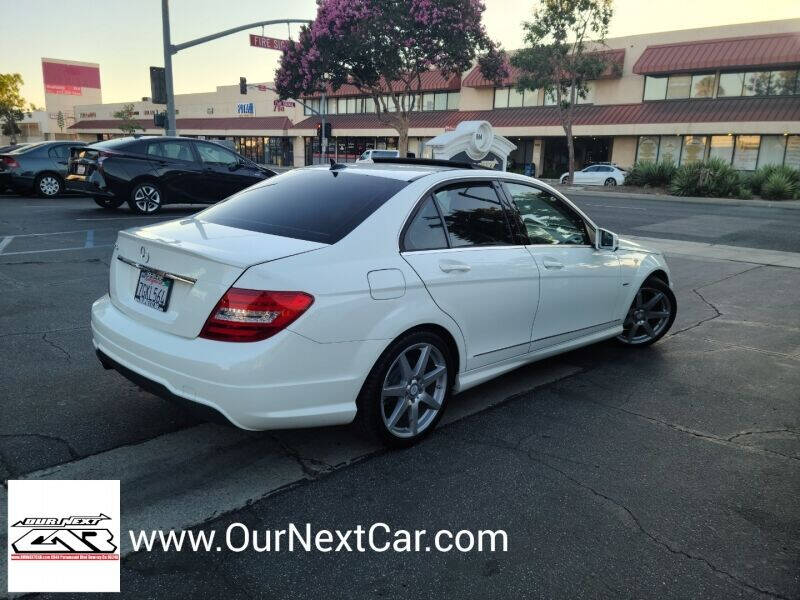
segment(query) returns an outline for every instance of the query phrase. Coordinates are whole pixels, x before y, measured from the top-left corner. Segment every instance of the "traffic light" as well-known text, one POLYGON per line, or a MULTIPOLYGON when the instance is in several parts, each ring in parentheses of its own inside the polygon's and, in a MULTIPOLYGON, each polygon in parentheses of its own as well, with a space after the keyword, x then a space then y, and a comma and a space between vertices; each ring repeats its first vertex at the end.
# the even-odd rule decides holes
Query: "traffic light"
POLYGON ((330 122, 326 122, 325 125, 324 137, 329 140, 332 136, 332 125, 330 122))
POLYGON ((245 77, 240 77, 240 83, 239 81, 240 90, 240 94, 245 95, 247 94, 247 82, 245 77))
POLYGON ((158 67, 150 66, 151 99, 152 103, 157 104, 166 104, 166 90, 165 69, 162 67, 158 67))
POLYGON ((316 128, 316 136, 319 140, 320 139, 322 138, 322 125, 321 123, 317 123, 316 128))
POLYGON ((153 115, 154 127, 159 128, 165 128, 166 124, 166 112, 158 112, 153 115))

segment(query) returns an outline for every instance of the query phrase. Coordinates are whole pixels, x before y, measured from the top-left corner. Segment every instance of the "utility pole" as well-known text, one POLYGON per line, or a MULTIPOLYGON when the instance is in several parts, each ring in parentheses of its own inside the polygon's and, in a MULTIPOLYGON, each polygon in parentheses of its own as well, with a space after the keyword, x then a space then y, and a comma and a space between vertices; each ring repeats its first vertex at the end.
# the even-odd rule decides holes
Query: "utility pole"
POLYGON ((166 135, 176 135, 176 130, 174 93, 173 89, 172 56, 178 52, 187 48, 214 40, 235 33, 256 27, 284 23, 288 25, 292 23, 309 24, 313 21, 306 19, 282 19, 261 21, 240 26, 175 45, 171 43, 168 0, 162 0, 162 16, 164 59, 165 77, 167 102, 165 120, 166 135))
POLYGON ((172 50, 170 29, 168 0, 162 0, 162 17, 164 56, 166 99, 167 101, 165 119, 165 132, 167 136, 176 136, 175 110, 173 84, 172 65, 172 50))

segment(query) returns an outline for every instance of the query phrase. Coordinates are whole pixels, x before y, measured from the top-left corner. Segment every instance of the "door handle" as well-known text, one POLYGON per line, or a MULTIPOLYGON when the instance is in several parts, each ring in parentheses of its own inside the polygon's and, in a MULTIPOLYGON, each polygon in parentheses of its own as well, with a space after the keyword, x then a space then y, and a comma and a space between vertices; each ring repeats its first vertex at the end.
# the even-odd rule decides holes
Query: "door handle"
POLYGON ((459 262, 453 261, 440 261, 439 266, 440 270, 446 273, 451 272, 466 272, 471 270, 471 266, 467 264, 459 262))
POLYGON ((543 258, 543 264, 546 269, 562 269, 564 266, 564 264, 554 259, 550 258, 543 258))

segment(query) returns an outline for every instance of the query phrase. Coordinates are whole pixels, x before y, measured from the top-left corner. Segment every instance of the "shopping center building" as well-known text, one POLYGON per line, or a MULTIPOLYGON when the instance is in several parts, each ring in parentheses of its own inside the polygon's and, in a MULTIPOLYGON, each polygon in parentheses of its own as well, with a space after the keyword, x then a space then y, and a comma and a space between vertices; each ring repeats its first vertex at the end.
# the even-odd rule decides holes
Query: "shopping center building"
MULTIPOLYGON (((624 37, 607 40, 605 47, 595 49, 607 59, 608 69, 589 85, 589 93, 575 109, 576 158, 579 165, 609 160, 627 168, 637 160, 671 161, 682 164, 709 156, 721 158, 741 170, 751 170, 768 163, 800 165, 800 18, 624 37)), ((350 85, 326 94, 325 105, 333 134, 323 155, 315 135, 319 118, 297 101, 280 102, 267 83, 240 94, 238 86, 220 86, 212 93, 176 95, 178 133, 182 135, 229 140, 242 153, 262 163, 299 166, 329 158, 342 162, 355 160, 366 148, 396 148, 398 132, 382 122, 372 100, 350 85)), ((457 76, 446 77, 434 70, 421 78, 417 110, 410 115, 409 150, 419 157, 429 155, 425 142, 467 120, 485 120, 517 146, 507 162, 511 171, 532 171, 543 177, 558 175, 567 168, 566 141, 554 101, 540 90, 517 92, 514 69, 500 87, 484 79, 476 68, 457 76)), ((122 104, 83 104, 74 107, 75 122, 67 130, 83 140, 95 140, 122 134, 113 115, 122 104)), ((163 133, 153 126, 152 114, 164 108, 146 99, 132 104, 146 135, 163 133)), ((321 96, 303 99, 313 109, 321 108, 321 96)))

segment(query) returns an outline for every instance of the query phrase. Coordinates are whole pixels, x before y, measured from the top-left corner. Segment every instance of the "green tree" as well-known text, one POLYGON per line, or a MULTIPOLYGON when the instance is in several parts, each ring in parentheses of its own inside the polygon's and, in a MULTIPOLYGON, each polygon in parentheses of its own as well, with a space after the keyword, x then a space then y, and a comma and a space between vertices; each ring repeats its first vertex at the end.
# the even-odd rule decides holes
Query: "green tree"
POLYGON ((23 111, 26 105, 21 93, 20 89, 23 83, 23 79, 19 73, 12 73, 6 74, 0 73, 0 130, 3 135, 9 136, 12 144, 17 144, 17 136, 22 132, 16 124, 24 118, 23 111))
MULTIPOLYGON (((480 0, 318 0, 317 16, 310 26, 300 28, 299 41, 286 44, 275 79, 276 89, 281 99, 298 98, 324 91, 327 83, 335 90, 346 84, 354 86, 359 92, 372 98, 379 119, 398 131, 398 149, 403 157, 407 151, 410 113, 418 106, 421 77, 431 69, 438 69, 446 76, 453 76, 469 69, 477 57, 489 57, 497 51, 481 23, 484 6, 480 0)), ((480 64, 486 78, 497 80, 506 74, 502 61, 487 60, 480 64)))
POLYGON ((57 124, 62 133, 65 125, 65 119, 64 115, 62 111, 57 112, 57 124))
POLYGON ((135 133, 138 130, 146 130, 139 123, 135 116, 134 104, 129 103, 123 105, 119 111, 113 113, 113 118, 121 120, 121 122, 118 127, 122 131, 131 135, 135 133))
POLYGON ((598 78, 609 65, 597 48, 603 46, 613 12, 611 0, 539 0, 533 15, 533 20, 524 24, 526 46, 511 57, 511 64, 520 70, 517 89, 541 89, 555 97, 562 126, 567 138, 569 162, 569 179, 573 179, 575 167, 575 158, 573 130, 575 107, 579 98, 585 98, 588 91, 588 82, 598 78))

